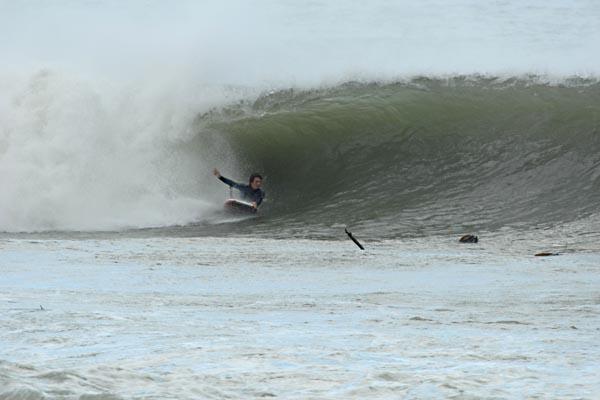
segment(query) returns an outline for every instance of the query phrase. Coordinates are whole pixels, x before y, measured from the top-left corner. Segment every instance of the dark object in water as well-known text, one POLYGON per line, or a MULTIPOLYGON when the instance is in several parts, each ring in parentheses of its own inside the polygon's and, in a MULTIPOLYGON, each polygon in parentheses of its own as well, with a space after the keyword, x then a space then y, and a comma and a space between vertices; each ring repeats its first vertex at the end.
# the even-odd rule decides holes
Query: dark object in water
POLYGON ((560 253, 546 252, 540 252, 534 255, 537 256, 556 256, 560 255, 560 253))
POLYGON ((468 234, 463 236, 459 239, 460 244, 461 243, 478 243, 478 237, 473 235, 468 234))
POLYGON ((345 232, 352 241, 362 250, 364 250, 364 248, 361 244, 352 234, 352 233, 347 230, 347 228, 345 228, 345 232))

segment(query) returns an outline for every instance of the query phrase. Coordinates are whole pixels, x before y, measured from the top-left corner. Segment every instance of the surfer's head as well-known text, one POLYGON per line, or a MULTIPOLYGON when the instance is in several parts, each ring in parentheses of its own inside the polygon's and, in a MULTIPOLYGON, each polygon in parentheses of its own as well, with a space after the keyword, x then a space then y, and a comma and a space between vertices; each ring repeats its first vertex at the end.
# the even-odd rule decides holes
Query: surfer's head
POLYGON ((262 184, 262 179, 263 179, 261 175, 257 173, 254 173, 250 175, 249 180, 249 185, 251 188, 251 189, 255 190, 260 188, 262 184))

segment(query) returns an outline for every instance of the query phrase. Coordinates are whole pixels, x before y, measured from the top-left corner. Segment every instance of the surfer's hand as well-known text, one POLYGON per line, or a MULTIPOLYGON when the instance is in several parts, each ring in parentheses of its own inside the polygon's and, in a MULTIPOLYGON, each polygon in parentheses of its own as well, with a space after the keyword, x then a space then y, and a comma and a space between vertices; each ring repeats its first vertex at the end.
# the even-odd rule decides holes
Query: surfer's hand
POLYGON ((256 209, 257 209, 257 203, 255 202, 253 202, 251 203, 253 208, 256 209))
POLYGON ((221 175, 218 169, 214 168, 213 170, 213 174, 217 177, 219 178, 221 175))

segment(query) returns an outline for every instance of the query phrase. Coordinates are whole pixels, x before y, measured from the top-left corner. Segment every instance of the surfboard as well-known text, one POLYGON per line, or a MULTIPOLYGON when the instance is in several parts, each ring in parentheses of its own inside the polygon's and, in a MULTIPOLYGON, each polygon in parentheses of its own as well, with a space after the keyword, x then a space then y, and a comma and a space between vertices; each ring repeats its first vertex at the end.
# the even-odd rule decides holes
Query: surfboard
POLYGON ((239 200, 235 199, 229 199, 225 201, 224 206, 225 211, 232 213, 239 214, 255 214, 258 210, 252 206, 252 203, 239 200))

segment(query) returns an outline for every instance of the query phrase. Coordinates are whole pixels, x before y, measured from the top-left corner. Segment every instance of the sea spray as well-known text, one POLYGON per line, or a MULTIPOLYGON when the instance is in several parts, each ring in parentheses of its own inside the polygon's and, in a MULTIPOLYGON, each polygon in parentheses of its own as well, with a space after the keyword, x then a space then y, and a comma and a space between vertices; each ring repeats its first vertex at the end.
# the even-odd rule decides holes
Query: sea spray
MULTIPOLYGON (((0 180, 4 183, 0 198, 0 231, 42 230, 100 230, 188 223, 201 217, 203 212, 211 208, 212 193, 202 189, 208 179, 207 169, 216 162, 231 166, 235 165, 219 137, 206 139, 191 153, 184 145, 198 134, 191 130, 193 120, 202 106, 195 99, 202 95, 187 96, 181 91, 173 92, 173 84, 121 87, 45 70, 35 74, 14 89, 9 104, 3 107, 0 125, 0 180)), ((203 93, 210 97, 210 89, 203 93)))

